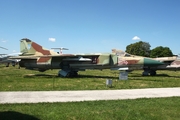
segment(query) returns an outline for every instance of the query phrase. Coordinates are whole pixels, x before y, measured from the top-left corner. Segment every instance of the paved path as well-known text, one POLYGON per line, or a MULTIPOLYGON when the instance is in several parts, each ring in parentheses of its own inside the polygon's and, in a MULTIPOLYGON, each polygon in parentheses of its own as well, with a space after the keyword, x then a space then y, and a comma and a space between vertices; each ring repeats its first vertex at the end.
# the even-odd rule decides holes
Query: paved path
POLYGON ((49 102, 64 102, 81 101, 85 101, 104 100, 113 100, 128 99, 147 98, 166 97, 180 96, 180 89, 179 87, 177 88, 158 88, 140 89, 120 90, 95 90, 75 91, 35 91, 19 92, 21 91, 15 92, 0 92, 0 102, 1 104, 6 103, 30 103, 49 102))

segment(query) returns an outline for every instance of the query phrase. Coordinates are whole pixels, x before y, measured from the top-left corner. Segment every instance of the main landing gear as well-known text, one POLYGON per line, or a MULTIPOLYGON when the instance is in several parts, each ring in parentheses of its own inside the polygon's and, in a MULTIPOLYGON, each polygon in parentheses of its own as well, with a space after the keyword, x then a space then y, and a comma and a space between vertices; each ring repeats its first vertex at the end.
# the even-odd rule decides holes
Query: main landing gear
POLYGON ((144 69, 144 72, 141 74, 144 76, 149 76, 147 75, 154 76, 156 75, 156 70, 152 70, 144 69))

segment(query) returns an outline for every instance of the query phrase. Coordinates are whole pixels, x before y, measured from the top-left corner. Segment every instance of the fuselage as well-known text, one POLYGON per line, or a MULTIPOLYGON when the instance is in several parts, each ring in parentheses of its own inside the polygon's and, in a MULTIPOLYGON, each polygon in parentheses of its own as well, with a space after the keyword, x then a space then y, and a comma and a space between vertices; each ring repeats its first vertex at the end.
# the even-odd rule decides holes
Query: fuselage
POLYGON ((115 54, 100 54, 98 55, 80 55, 68 57, 39 57, 36 59, 22 59, 19 63, 20 67, 24 67, 28 69, 32 69, 36 70, 43 71, 50 69, 69 69, 75 71, 83 70, 88 69, 101 69, 99 70, 106 69, 116 69, 118 70, 120 68, 128 67, 129 70, 140 69, 142 69, 147 66, 149 67, 153 67, 161 65, 163 65, 163 63, 149 58, 139 57, 125 57, 119 56, 115 54))

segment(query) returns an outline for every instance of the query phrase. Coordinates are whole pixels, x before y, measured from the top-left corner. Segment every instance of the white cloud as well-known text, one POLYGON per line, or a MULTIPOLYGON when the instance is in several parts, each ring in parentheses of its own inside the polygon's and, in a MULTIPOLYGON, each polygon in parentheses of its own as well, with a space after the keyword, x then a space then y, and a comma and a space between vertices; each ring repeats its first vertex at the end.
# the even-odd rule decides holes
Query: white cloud
POLYGON ((54 42, 57 40, 54 38, 49 38, 49 41, 54 42))
POLYGON ((2 40, 3 43, 6 43, 8 41, 2 40))
POLYGON ((137 36, 135 36, 131 39, 134 40, 142 40, 137 36))
POLYGON ((8 40, 1 39, 1 42, 6 43, 7 41, 8 40))

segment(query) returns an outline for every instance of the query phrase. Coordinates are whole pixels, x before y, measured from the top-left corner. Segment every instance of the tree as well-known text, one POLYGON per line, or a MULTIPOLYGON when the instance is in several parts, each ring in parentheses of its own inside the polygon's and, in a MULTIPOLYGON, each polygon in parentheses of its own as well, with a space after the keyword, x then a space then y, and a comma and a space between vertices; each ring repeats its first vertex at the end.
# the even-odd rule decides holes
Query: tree
POLYGON ((150 47, 151 47, 149 43, 141 41, 137 42, 133 44, 128 45, 126 48, 126 52, 130 54, 141 56, 149 57, 150 55, 150 47))
POLYGON ((150 57, 154 58, 159 57, 169 57, 173 56, 173 54, 169 47, 165 47, 159 46, 151 50, 150 57))

